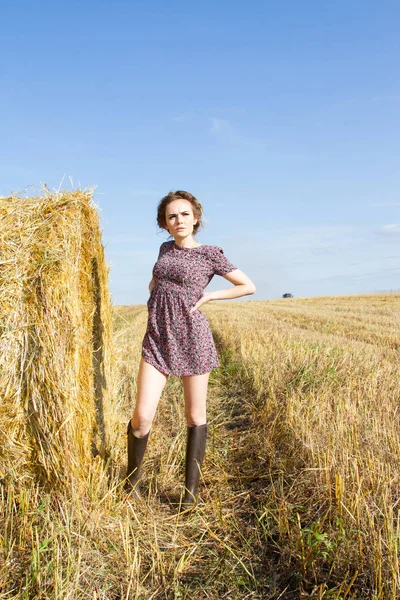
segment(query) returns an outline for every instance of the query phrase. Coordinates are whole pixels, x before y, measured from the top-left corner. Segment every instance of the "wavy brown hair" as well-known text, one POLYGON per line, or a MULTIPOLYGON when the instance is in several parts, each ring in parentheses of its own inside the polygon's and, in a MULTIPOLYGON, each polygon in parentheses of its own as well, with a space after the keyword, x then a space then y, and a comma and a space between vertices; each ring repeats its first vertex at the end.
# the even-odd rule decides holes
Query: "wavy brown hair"
POLYGON ((200 226, 203 226, 202 218, 203 212, 202 206, 198 199, 187 191, 179 190, 169 192, 166 196, 161 199, 157 208, 157 223, 160 228, 167 229, 165 214, 168 204, 175 200, 182 199, 189 201, 192 206, 193 213, 197 221, 193 229, 193 235, 196 234, 200 226))

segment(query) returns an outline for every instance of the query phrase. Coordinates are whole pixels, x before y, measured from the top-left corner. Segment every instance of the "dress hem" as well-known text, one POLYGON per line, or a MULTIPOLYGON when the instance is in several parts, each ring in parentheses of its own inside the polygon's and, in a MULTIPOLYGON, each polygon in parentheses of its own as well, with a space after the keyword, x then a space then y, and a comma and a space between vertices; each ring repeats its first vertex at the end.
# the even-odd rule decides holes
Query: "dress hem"
POLYGON ((142 357, 144 361, 154 367, 158 371, 164 375, 169 376, 169 375, 176 376, 194 376, 203 375, 209 373, 215 369, 220 367, 220 363, 215 366, 205 371, 193 373, 194 372, 188 373, 179 373, 171 371, 166 372, 161 370, 156 362, 157 361, 152 361, 147 358, 149 357, 144 356, 142 352, 142 357))

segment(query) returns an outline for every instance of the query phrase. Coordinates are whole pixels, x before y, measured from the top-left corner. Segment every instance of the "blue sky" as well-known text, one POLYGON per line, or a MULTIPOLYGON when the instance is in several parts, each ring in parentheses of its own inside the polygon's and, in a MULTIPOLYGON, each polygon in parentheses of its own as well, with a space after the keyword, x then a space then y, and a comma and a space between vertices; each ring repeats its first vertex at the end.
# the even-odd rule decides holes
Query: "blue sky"
MULTIPOLYGON (((155 227, 156 202, 171 189, 185 189, 198 196, 205 208, 208 228, 197 237, 203 243, 220 245, 233 263, 250 275, 258 287, 254 299, 276 298, 288 290, 296 296, 361 293, 400 288, 400 119, 399 44, 400 6, 397 1, 339 0, 332 2, 289 0, 285 2, 206 0, 200 3, 177 1, 120 1, 23 2, 1 3, 0 100, 0 195, 28 188, 34 194, 42 181, 51 187, 69 186, 96 186, 96 203, 100 206, 103 235, 110 272, 112 297, 115 304, 137 304, 147 300, 147 286, 160 244, 167 237, 155 227)), ((215 277, 210 289, 225 287, 226 281, 215 277)))

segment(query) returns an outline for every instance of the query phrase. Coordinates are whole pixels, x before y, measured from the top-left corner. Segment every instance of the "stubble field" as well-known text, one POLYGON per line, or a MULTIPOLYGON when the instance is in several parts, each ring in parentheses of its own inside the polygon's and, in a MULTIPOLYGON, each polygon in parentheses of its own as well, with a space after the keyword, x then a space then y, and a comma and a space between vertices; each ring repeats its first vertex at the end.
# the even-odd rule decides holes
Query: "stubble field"
POLYGON ((400 438, 399 420, 400 294, 210 304, 203 307, 212 327, 222 366, 211 374, 209 398, 209 440, 203 471, 202 504, 195 513, 178 516, 170 501, 182 488, 186 428, 180 379, 171 378, 162 397, 143 466, 144 502, 127 502, 121 490, 125 453, 125 429, 135 398, 135 378, 148 314, 144 306, 114 308, 115 367, 112 384, 113 408, 108 426, 110 454, 104 460, 99 456, 89 465, 85 487, 70 488, 64 495, 42 491, 33 484, 1 491, 2 550, 0 599, 189 599, 301 599, 396 599, 400 592, 399 568, 400 438))

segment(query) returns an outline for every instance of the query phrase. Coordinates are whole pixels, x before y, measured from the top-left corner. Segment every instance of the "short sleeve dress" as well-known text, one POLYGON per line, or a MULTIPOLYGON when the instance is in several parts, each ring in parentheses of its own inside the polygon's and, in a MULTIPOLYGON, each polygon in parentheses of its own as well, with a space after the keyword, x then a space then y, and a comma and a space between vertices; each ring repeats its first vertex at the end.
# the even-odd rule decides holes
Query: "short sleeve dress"
POLYGON ((173 241, 168 241, 161 245, 158 259, 153 269, 154 286, 147 304, 148 308, 148 319, 147 328, 142 345, 142 358, 164 374, 184 376, 204 374, 218 367, 219 363, 214 341, 207 318, 201 311, 197 310, 190 314, 190 310, 202 295, 203 291, 215 274, 223 276, 237 268, 225 257, 222 247, 202 244, 194 248, 182 248, 173 241))

